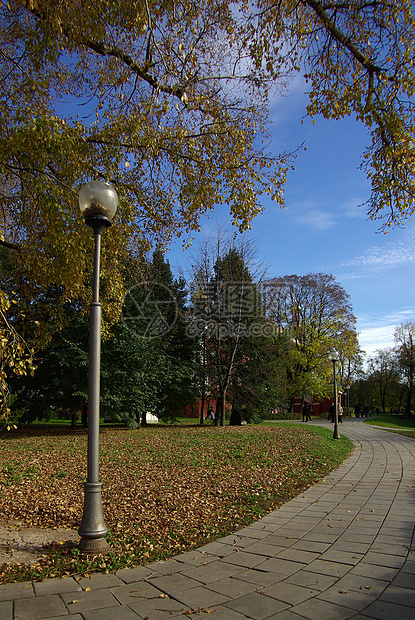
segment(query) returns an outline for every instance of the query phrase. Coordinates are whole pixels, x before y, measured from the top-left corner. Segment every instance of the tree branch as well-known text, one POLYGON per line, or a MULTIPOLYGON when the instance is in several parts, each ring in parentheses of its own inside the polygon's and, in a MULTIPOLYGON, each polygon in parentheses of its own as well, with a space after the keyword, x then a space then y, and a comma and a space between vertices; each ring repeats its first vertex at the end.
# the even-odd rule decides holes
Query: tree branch
POLYGON ((0 238, 0 245, 9 249, 15 250, 16 251, 20 253, 22 252, 22 248, 19 245, 8 242, 0 238))

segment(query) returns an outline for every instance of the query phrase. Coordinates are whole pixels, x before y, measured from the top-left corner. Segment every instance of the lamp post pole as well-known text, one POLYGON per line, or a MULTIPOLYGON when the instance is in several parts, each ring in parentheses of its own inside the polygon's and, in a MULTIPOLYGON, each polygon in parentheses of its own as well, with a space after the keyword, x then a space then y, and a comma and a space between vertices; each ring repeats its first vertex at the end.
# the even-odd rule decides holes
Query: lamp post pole
POLYGON ((108 531, 105 524, 102 509, 101 489, 103 484, 99 481, 99 429, 100 407, 100 365, 101 343, 101 305, 99 301, 99 285, 101 242, 101 236, 106 227, 110 226, 117 207, 117 195, 114 189, 106 183, 93 181, 80 188, 79 199, 81 211, 85 218, 85 223, 93 228, 95 241, 94 249, 93 296, 90 308, 89 363, 88 398, 88 429, 87 480, 84 487, 85 491, 83 517, 78 532, 81 538, 78 547, 83 553, 94 554, 102 554, 109 552, 109 546, 105 538, 108 531))
POLYGON ((333 439, 340 439, 338 424, 338 403, 337 390, 336 371, 335 367, 336 363, 339 359, 339 355, 337 351, 333 348, 329 354, 329 358, 333 365, 333 381, 334 395, 335 417, 334 426, 333 439))

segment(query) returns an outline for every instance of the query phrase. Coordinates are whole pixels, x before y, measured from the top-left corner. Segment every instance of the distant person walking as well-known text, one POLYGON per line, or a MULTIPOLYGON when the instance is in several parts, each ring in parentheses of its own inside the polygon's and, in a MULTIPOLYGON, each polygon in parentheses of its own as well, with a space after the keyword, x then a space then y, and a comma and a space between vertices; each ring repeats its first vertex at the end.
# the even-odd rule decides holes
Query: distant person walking
POLYGON ((311 421, 311 404, 308 402, 306 402, 303 407, 302 417, 302 421, 304 422, 311 421))
POLYGON ((215 420, 215 416, 214 414, 212 405, 209 405, 208 408, 206 419, 210 419, 214 421, 215 420))
POLYGON ((333 423, 335 422, 335 407, 333 402, 332 402, 329 408, 329 413, 332 424, 333 423))

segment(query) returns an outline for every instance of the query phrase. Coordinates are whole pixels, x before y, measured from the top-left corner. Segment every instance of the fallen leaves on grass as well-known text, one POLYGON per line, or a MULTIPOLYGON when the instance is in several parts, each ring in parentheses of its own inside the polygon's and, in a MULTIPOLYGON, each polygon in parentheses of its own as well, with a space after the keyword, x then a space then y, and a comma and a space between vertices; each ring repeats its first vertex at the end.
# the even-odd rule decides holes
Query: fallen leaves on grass
MULTIPOLYGON (((56 547, 39 562, 37 569, 40 576, 90 570, 106 570, 145 563, 177 554, 234 531, 254 521, 296 495, 332 469, 334 463, 327 455, 328 440, 308 429, 271 427, 213 428, 181 427, 165 428, 150 427, 135 430, 103 428, 100 437, 100 478, 103 483, 103 510, 113 552, 106 558, 82 564, 72 543, 56 547)), ((87 440, 85 432, 31 432, 23 429, 1 441, 0 463, 0 520, 17 520, 29 526, 78 528, 82 517, 83 485, 86 475, 87 440)), ((23 570, 17 571, 8 566, 0 575, 3 580, 27 577, 23 570)))

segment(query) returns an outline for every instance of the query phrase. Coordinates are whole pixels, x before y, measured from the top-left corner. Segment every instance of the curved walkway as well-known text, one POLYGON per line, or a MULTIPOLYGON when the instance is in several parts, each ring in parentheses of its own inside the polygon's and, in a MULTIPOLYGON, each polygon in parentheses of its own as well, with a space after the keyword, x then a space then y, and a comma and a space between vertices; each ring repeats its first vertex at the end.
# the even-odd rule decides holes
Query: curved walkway
MULTIPOLYGON (((167 561, 120 571, 115 575, 97 574, 88 579, 57 579, 0 586, 0 620, 60 620, 64 617, 73 620, 114 620, 206 618, 210 620, 301 620, 338 620, 353 619, 406 620, 415 617, 415 546, 413 537, 415 508, 415 440, 375 428, 355 419, 346 419, 339 430, 354 441, 355 448, 349 458, 326 478, 260 521, 232 535, 167 561)), ((310 424, 329 425, 328 421, 310 424)))

